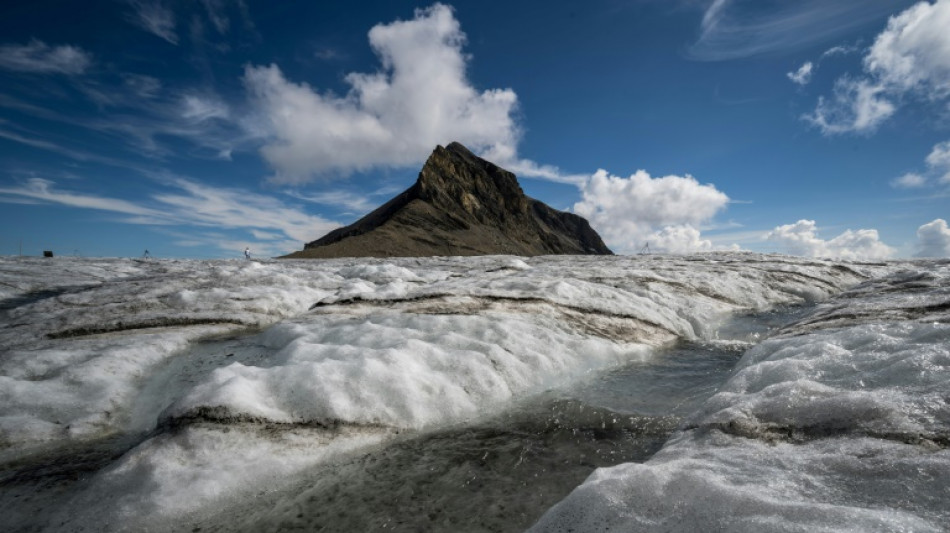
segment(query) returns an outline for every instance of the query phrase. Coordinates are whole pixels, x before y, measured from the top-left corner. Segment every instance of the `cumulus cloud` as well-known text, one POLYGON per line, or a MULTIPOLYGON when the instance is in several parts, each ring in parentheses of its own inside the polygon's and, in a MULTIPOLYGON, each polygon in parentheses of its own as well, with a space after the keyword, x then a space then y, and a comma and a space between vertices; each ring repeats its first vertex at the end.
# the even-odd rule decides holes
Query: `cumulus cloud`
POLYGON ((158 0, 129 0, 129 4, 133 7, 134 11, 129 17, 130 21, 145 30, 157 36, 174 45, 178 45, 178 36, 175 30, 175 19, 173 11, 158 0))
POLYGON ((925 177, 916 173, 910 172, 903 175, 891 181, 891 186, 898 188, 918 188, 923 187, 928 183, 925 177))
POLYGON ((349 173, 378 167, 415 165, 424 160, 435 146, 456 140, 481 153, 494 156, 503 164, 515 155, 519 132, 512 114, 517 106, 517 97, 511 89, 476 90, 466 78, 466 57, 461 50, 466 38, 450 7, 436 4, 429 8, 416 11, 413 19, 374 26, 369 33, 369 41, 381 64, 380 70, 372 73, 351 73, 344 77, 350 92, 341 96, 319 91, 307 84, 288 80, 278 66, 247 66, 243 80, 271 137, 260 152, 276 171, 275 181, 298 184, 320 175, 349 173))
POLYGON ((647 238, 646 244, 648 244, 650 250, 672 253, 687 253, 713 250, 712 240, 702 239, 700 230, 690 225, 676 225, 674 226, 666 226, 661 229, 650 234, 647 238))
POLYGON ((39 40, 33 40, 24 45, 8 44, 0 46, 0 68, 14 71, 45 74, 58 74, 75 75, 82 74, 92 63, 92 55, 78 47, 67 45, 51 46, 39 40))
POLYGON ((887 26, 876 38, 863 59, 865 77, 859 79, 841 78, 835 86, 834 98, 820 99, 814 112, 804 116, 826 134, 857 133, 872 132, 898 109, 896 103, 909 96, 929 101, 943 100, 950 95, 950 28, 950 0, 937 0, 933 3, 920 2, 889 19, 887 26))
POLYGON ((812 62, 808 61, 795 71, 787 73, 787 77, 793 82, 802 86, 806 85, 810 82, 814 66, 812 62))
POLYGON ((841 234, 829 240, 824 240, 818 237, 816 221, 803 219, 793 224, 779 226, 767 234, 767 240, 774 242, 782 246, 786 253, 810 257, 818 257, 837 258, 851 260, 871 260, 884 259, 892 256, 896 250, 880 241, 877 230, 871 229, 847 230, 841 234))
POLYGON ((950 230, 946 221, 938 218, 931 222, 920 226, 917 231, 918 245, 917 257, 950 257, 950 230))
POLYGON ((805 115, 806 120, 817 126, 826 134, 837 134, 851 132, 871 133, 897 110, 895 105, 882 95, 885 91, 884 87, 866 80, 857 80, 845 77, 836 81, 832 99, 820 97, 813 113, 805 115))
POLYGON ((864 60, 866 70, 891 89, 897 91, 919 90, 931 97, 943 97, 950 94, 950 31, 950 0, 938 0, 934 3, 920 2, 889 20, 887 27, 875 40, 864 60))
POLYGON ((945 141, 935 145, 926 159, 927 164, 932 168, 950 170, 950 141, 945 141))
POLYGON ((950 140, 935 144, 925 160, 928 169, 923 174, 914 172, 907 173, 891 182, 892 186, 900 188, 920 188, 935 184, 950 184, 950 140))
POLYGON ((926 158, 926 162, 930 174, 936 179, 937 183, 944 184, 950 184, 950 141, 945 141, 936 144, 926 158))
POLYGON ((573 211, 586 218, 612 248, 621 253, 635 252, 648 243, 651 249, 658 251, 681 252, 712 249, 712 242, 700 238, 699 227, 710 220, 727 205, 729 197, 710 184, 701 184, 691 176, 667 176, 653 179, 647 172, 641 170, 627 178, 610 175, 605 170, 599 170, 581 186, 582 200, 574 205, 573 211))

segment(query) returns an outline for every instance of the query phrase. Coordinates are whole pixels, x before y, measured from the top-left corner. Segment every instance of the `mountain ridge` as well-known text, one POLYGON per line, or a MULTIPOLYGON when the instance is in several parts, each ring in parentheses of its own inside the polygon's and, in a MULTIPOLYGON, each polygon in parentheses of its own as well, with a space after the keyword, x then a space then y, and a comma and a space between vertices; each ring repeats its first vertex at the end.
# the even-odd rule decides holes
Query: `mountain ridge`
POLYGON ((525 195, 513 173, 475 155, 460 143, 454 142, 445 147, 437 146, 427 160, 413 185, 352 224, 333 230, 322 237, 305 245, 304 249, 284 257, 291 258, 380 257, 453 255, 486 255, 507 254, 528 256, 558 254, 613 254, 585 219, 575 214, 559 211, 525 195))

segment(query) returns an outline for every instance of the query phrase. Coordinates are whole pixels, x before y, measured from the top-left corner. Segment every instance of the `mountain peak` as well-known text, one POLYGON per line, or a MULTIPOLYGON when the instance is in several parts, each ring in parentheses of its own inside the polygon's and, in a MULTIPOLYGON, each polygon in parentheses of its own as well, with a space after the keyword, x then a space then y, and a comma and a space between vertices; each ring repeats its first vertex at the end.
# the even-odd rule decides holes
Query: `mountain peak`
POLYGON ((474 154, 457 141, 444 146, 437 146, 426 161, 413 186, 353 224, 330 232, 325 236, 306 245, 304 250, 287 257, 413 256, 514 254, 519 255, 578 254, 608 254, 612 253, 585 220, 575 214, 557 211, 538 201, 525 196, 514 174, 474 154))
POLYGON ((454 142, 443 148, 439 145, 429 157, 419 175, 416 185, 419 189, 419 197, 441 208, 453 211, 460 210, 483 222, 498 218, 503 218, 515 213, 526 214, 529 204, 514 174, 476 156, 460 143, 454 142))

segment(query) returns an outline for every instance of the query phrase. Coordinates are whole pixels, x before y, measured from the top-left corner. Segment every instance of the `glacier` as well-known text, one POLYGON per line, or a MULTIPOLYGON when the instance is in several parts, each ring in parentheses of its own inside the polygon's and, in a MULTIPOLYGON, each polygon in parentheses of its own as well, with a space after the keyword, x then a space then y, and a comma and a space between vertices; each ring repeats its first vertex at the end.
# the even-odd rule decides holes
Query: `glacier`
MULTIPOLYGON (((820 260, 736 252, 684 256, 584 257, 469 257, 255 261, 0 258, 0 526, 15 531, 235 529, 237 523, 273 526, 307 505, 300 499, 318 486, 345 492, 383 457, 399 464, 391 484, 412 476, 404 466, 444 452, 473 434, 494 436, 496 420, 507 417, 531 429, 567 417, 602 432, 616 431, 645 438, 611 460, 583 462, 574 490, 537 503, 543 513, 517 521, 535 531, 855 530, 866 531, 940 531, 950 519, 950 262, 937 260, 866 262, 820 260), (670 371, 672 381, 688 382, 688 372, 719 356, 719 381, 701 383, 691 397, 662 401, 663 386, 652 391, 649 371, 682 346, 695 346, 688 364, 670 371), (767 328, 741 327, 771 313, 784 318, 767 328), (289 512, 272 522, 263 507, 289 512), (608 399, 597 391, 616 377, 608 399)), ((506 494, 510 507, 540 491, 541 481, 506 494)), ((466 529, 432 521, 428 529, 466 529)), ((608 453, 593 439, 589 454, 608 453)), ((502 517, 499 528, 511 530, 516 523, 502 517)), ((488 495, 478 506, 497 506, 488 495)))

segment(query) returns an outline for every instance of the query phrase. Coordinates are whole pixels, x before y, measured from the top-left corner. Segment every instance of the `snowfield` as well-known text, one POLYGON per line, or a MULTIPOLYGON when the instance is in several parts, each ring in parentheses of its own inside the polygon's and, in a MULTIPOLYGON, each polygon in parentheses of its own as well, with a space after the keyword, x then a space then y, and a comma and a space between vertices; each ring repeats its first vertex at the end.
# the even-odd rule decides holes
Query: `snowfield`
POLYGON ((0 525, 5 530, 173 530, 215 519, 265 494, 273 494, 350 458, 383 453, 393 443, 490 419, 536 398, 654 356, 681 342, 736 346, 745 353, 727 381, 683 420, 664 447, 646 461, 599 469, 535 524, 535 531, 855 530, 941 531, 950 517, 950 263, 935 261, 867 263, 814 260, 743 253, 718 253, 693 256, 585 257, 491 257, 302 261, 211 261, 0 258, 0 525), (770 334, 729 332, 730 319, 797 305, 807 306, 797 320, 770 334))

